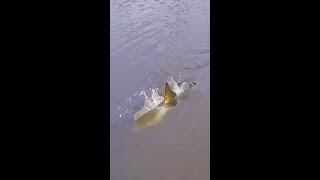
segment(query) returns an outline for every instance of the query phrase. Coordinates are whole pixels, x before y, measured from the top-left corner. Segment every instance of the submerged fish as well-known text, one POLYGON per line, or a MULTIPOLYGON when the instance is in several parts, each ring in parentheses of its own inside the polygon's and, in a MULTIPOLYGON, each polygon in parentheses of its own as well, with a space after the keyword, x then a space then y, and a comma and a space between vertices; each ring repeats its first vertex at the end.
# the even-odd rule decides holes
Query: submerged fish
MULTIPOLYGON (((170 108, 177 105, 177 94, 174 92, 172 90, 168 84, 169 83, 166 83, 164 93, 164 101, 157 107, 153 109, 148 111, 141 116, 136 119, 135 122, 134 128, 135 130, 155 125, 159 123, 163 118, 170 108)), ((194 83, 189 83, 185 82, 183 83, 179 83, 177 84, 185 90, 186 90, 194 86, 196 84, 194 83)))

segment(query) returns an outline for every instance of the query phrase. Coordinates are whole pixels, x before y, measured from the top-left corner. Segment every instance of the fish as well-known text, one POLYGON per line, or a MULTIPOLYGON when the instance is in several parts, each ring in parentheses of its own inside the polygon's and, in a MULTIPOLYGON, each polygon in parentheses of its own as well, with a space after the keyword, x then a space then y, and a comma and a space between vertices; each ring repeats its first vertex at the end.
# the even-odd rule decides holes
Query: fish
MULTIPOLYGON (((159 104, 159 106, 146 112, 141 116, 135 120, 133 130, 137 130, 148 127, 156 125, 161 122, 168 111, 173 107, 177 105, 177 95, 170 87, 168 83, 165 84, 164 93, 164 98, 163 102, 159 104)), ((178 86, 181 87, 181 86, 186 90, 191 88, 197 84, 193 82, 192 83, 186 82, 181 83, 177 82, 178 86)))

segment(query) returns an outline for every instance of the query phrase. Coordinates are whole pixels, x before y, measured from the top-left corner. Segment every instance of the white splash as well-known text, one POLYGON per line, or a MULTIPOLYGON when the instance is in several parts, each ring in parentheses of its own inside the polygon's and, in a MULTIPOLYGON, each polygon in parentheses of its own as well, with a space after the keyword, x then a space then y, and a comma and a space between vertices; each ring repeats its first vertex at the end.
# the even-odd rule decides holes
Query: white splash
POLYGON ((173 92, 175 92, 177 96, 178 96, 184 92, 184 89, 179 87, 176 81, 173 81, 175 80, 171 77, 170 77, 168 82, 167 82, 173 92))
POLYGON ((145 98, 144 107, 146 107, 150 109, 152 109, 156 107, 162 102, 163 102, 164 98, 158 94, 158 88, 154 88, 156 89, 151 89, 151 94, 149 97, 143 90, 143 94, 145 98))
MULTIPOLYGON (((149 96, 148 93, 145 91, 141 91, 139 94, 139 96, 143 96, 142 95, 145 97, 144 106, 138 111, 134 114, 134 120, 136 120, 144 114, 149 111, 157 107, 164 101, 164 97, 158 94, 158 88, 150 88, 149 96)), ((176 82, 171 76, 167 82, 173 92, 175 92, 177 96, 178 96, 184 93, 185 91, 186 90, 190 88, 190 83, 186 82, 181 83, 180 87, 177 82, 176 82)))

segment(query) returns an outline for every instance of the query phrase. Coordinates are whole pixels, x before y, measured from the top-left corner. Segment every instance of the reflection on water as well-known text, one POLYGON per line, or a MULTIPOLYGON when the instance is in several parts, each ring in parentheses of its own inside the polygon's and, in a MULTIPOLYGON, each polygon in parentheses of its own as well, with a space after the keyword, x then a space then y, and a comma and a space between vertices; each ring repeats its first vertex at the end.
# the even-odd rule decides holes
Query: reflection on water
POLYGON ((210 151, 210 104, 209 100, 210 46, 209 0, 110 0, 110 48, 111 82, 110 107, 111 112, 110 119, 111 137, 110 141, 111 175, 111 180, 121 180, 130 179, 135 180, 164 179, 168 180, 179 179, 194 180, 210 179, 209 167, 210 151), (163 91, 165 83, 171 75, 176 80, 194 82, 198 83, 195 89, 181 96, 176 106, 166 113, 162 122, 154 126, 135 132, 131 131, 134 115, 144 104, 144 96, 141 92, 150 92, 150 88, 163 91))

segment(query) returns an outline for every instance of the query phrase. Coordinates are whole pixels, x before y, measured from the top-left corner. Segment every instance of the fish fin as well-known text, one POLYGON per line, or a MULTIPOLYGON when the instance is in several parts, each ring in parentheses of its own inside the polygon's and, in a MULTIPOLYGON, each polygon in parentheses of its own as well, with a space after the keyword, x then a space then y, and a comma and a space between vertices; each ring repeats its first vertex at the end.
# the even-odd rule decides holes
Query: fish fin
POLYGON ((168 105, 173 103, 174 105, 177 104, 173 102, 175 102, 176 93, 172 91, 167 82, 165 86, 164 97, 164 104, 167 105, 168 105))

